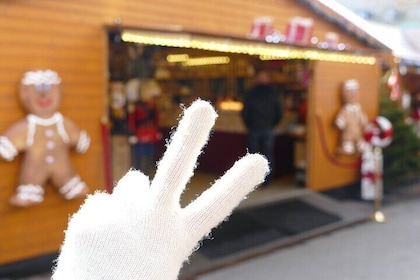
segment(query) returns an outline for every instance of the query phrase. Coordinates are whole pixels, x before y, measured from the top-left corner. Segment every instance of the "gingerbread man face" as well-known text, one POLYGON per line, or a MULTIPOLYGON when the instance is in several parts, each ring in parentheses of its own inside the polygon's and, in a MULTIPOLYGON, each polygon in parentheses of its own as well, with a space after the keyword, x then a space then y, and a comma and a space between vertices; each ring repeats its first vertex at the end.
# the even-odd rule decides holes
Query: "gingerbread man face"
POLYGON ((358 104, 359 102, 359 83, 355 80, 348 80, 344 82, 342 91, 342 95, 343 103, 346 104, 358 104))
POLYGON ((61 79, 56 72, 49 70, 40 70, 36 71, 27 71, 21 82, 20 97, 22 104, 27 112, 34 115, 44 118, 49 118, 57 111, 61 101, 61 89, 60 87, 61 79))

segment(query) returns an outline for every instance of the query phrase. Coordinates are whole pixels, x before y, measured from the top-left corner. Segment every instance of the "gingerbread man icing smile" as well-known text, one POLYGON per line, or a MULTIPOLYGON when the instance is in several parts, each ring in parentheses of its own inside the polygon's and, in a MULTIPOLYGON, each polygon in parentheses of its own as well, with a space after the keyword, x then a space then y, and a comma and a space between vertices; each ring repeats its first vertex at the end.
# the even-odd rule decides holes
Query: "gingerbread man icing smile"
POLYGON ((42 203, 44 196, 44 187, 47 182, 51 182, 65 199, 70 200, 86 195, 89 191, 86 185, 74 171, 70 162, 69 149, 75 148, 76 152, 83 153, 89 148, 90 139, 86 132, 80 129, 70 120, 57 111, 61 100, 61 78, 52 70, 27 71, 21 81, 20 96, 21 102, 28 114, 26 118, 15 123, 0 136, 0 156, 9 161, 13 160, 19 152, 24 153, 19 179, 19 184, 14 195, 10 199, 10 204, 21 207, 26 207, 42 203))

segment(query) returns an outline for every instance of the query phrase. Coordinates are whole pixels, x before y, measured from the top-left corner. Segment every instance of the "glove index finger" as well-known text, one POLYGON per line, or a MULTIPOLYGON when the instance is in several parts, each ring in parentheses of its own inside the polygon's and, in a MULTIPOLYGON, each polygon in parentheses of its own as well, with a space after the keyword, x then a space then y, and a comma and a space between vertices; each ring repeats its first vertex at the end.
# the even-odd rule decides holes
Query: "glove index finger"
POLYGON ((193 173, 196 166, 197 159, 201 152, 203 147, 208 141, 209 135, 217 117, 217 114, 212 106, 208 102, 201 100, 196 100, 190 107, 185 110, 183 115, 175 132, 172 136, 166 151, 158 165, 156 173, 151 186, 151 190, 156 194, 161 202, 165 204, 170 203, 178 203, 182 192, 193 173))

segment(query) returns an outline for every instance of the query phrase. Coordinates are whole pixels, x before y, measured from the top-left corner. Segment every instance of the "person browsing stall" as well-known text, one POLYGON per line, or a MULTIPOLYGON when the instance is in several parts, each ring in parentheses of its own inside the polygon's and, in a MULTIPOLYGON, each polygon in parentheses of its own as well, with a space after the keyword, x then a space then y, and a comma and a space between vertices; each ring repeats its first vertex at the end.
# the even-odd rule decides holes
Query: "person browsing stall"
MULTIPOLYGON (((242 118, 247 129, 248 147, 250 153, 261 152, 268 160, 270 164, 270 168, 274 169, 274 141, 275 137, 274 128, 279 123, 282 118, 282 107, 277 93, 272 85, 269 72, 265 70, 259 70, 256 75, 256 83, 247 93, 244 100, 243 108, 241 114, 242 118)), ((264 185, 268 185, 272 178, 272 174, 266 178, 264 185)))

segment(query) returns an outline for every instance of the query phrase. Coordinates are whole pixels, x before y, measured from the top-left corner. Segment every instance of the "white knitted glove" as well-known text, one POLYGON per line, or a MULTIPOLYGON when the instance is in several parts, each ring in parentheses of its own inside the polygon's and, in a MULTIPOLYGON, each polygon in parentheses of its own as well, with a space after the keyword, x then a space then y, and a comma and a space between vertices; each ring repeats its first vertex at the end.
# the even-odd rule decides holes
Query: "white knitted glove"
POLYGON ((52 280, 93 280, 98 279, 117 280, 172 280, 176 280, 183 263, 198 246, 198 242, 229 215, 234 207, 257 185, 262 182, 269 170, 267 161, 263 156, 256 154, 249 154, 241 159, 206 191, 183 209, 180 205, 180 196, 193 173, 197 158, 206 142, 217 115, 211 105, 205 101, 197 100, 187 109, 160 163, 155 177, 150 186, 148 177, 138 171, 131 170, 121 179, 115 188, 113 194, 97 193, 88 197, 78 212, 71 217, 52 280))

